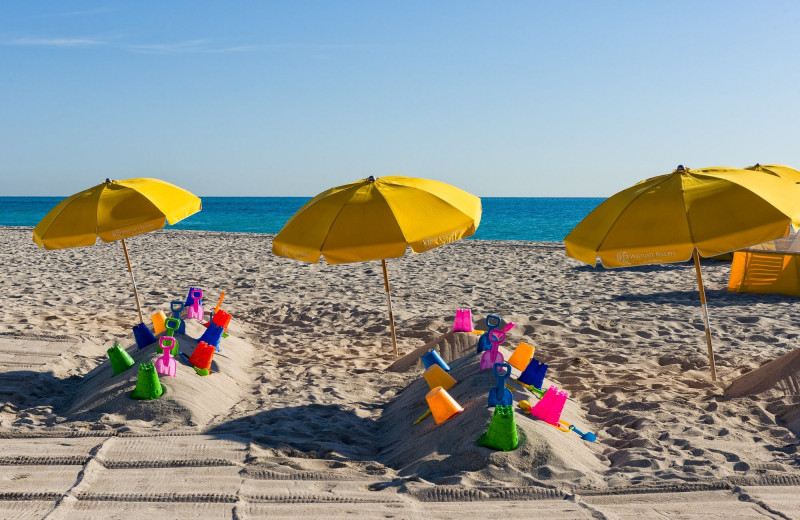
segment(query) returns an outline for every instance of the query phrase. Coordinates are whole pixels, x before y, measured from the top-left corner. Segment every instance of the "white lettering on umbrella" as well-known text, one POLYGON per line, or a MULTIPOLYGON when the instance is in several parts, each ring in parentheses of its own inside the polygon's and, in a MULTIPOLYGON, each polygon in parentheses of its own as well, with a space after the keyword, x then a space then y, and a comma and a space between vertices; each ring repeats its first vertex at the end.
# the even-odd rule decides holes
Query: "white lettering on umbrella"
POLYGON ((125 238, 164 227, 158 222, 154 223, 149 223, 132 226, 124 228, 115 229, 110 233, 115 240, 125 238))
POLYGON ((635 253, 629 253, 626 251, 622 251, 616 254, 617 263, 624 265, 628 265, 661 262, 678 255, 675 251, 658 251, 635 253))
POLYGON ((312 257, 312 255, 306 251, 301 250, 292 248, 285 244, 281 244, 278 248, 280 256, 297 259, 303 261, 309 261, 312 257))
POLYGON ((465 229, 461 229, 453 232, 444 234, 442 235, 425 237, 422 241, 422 245, 426 248, 431 248, 458 240, 462 235, 465 229))

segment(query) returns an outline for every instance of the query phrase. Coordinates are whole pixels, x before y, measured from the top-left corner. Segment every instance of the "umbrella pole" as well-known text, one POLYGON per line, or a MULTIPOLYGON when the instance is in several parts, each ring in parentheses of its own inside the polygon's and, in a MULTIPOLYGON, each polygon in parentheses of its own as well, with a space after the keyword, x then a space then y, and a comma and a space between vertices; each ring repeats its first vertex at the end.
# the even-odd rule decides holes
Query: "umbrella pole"
POLYGON ((140 323, 144 323, 143 316, 138 295, 135 278, 134 277, 126 245, 124 238, 121 241, 128 269, 132 280, 135 299, 136 302, 140 320, 140 323))
POLYGON ((709 319, 708 314, 704 287, 702 277, 699 255, 696 248, 693 251, 693 257, 695 265, 699 289, 702 311, 705 324, 705 333, 709 359, 711 375, 712 381, 716 381, 716 372, 711 339, 709 319))
POLYGON ((396 359, 399 357, 396 341, 396 335, 391 302, 390 291, 386 261, 385 259, 382 259, 382 264, 387 300, 389 311, 389 316, 392 339, 393 348, 396 359))

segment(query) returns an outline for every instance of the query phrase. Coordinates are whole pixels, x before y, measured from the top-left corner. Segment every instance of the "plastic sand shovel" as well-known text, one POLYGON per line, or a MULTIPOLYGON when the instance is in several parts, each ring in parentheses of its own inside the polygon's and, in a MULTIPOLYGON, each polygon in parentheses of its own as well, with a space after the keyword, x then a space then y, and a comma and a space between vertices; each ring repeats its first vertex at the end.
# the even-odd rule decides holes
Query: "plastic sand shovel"
POLYGON ((213 311, 215 314, 219 312, 220 309, 225 295, 225 291, 223 290, 221 293, 219 300, 216 306, 213 311))
POLYGON ((190 292, 190 296, 193 300, 187 308, 187 319, 195 319, 202 320, 204 315, 204 310, 202 304, 203 290, 195 288, 190 292))
POLYGON ((415 425, 419 423, 432 413, 430 408, 428 408, 428 410, 412 423, 415 425))
POLYGON ((492 370, 493 374, 497 379, 497 387, 490 390, 488 398, 488 406, 492 407, 500 405, 501 406, 511 406, 513 403, 513 397, 511 393, 506 387, 505 382, 511 375, 511 367, 508 363, 503 362, 494 364, 492 370), (500 370, 504 370, 504 373, 500 373, 500 370))
POLYGON ((492 343, 491 349, 482 353, 479 370, 487 370, 492 368, 497 363, 504 363, 504 358, 503 354, 499 352, 499 345, 505 341, 505 332, 496 329, 489 332, 489 336, 492 343))
MULTIPOLYGON (((187 297, 184 303, 184 307, 188 308, 194 301, 194 298, 192 294, 193 291, 201 288, 197 287, 191 286, 188 292, 187 297)), ((200 303, 202 306, 202 300, 200 303)))
POLYGON ((564 426, 568 429, 565 431, 572 431, 579 435, 583 439, 589 442, 593 442, 596 440, 596 436, 593 432, 588 432, 584 433, 577 429, 574 425, 570 424, 563 420, 559 420, 559 424, 564 426))
POLYGON ((169 336, 162 336, 159 340, 159 347, 163 350, 163 355, 154 362, 155 369, 158 374, 172 377, 176 377, 177 363, 175 359, 171 356, 170 351, 176 347, 174 338, 169 336))
POLYGON ((490 333, 499 326, 501 322, 501 318, 497 315, 489 314, 486 318, 485 322, 488 330, 480 336, 477 346, 477 353, 488 351, 491 347, 490 333))
MULTIPOLYGON (((185 323, 180 318, 181 313, 185 307, 184 303, 181 301, 172 301, 170 305, 171 310, 173 314, 172 317, 179 320, 179 325, 176 331, 181 334, 185 334, 185 323)), ((166 319, 165 322, 165 326, 169 328, 166 324, 166 319)))
POLYGON ((522 386, 535 395, 540 399, 541 399, 545 392, 545 391, 528 384, 522 382, 516 379, 512 379, 513 382, 518 384, 522 386))

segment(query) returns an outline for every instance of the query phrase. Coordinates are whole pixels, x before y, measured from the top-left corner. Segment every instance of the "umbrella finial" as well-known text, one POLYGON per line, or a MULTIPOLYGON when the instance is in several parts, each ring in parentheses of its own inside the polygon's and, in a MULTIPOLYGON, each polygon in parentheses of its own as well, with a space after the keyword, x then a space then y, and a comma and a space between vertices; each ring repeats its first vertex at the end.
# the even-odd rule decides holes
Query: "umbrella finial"
POLYGON ((685 172, 686 170, 683 165, 678 165, 676 169, 677 172, 685 172))
POLYGON ((108 178, 106 178, 105 183, 107 184, 111 183, 111 180, 108 178))
POLYGON ((373 182, 375 182, 375 177, 371 175, 370 175, 367 180, 372 183, 373 182))

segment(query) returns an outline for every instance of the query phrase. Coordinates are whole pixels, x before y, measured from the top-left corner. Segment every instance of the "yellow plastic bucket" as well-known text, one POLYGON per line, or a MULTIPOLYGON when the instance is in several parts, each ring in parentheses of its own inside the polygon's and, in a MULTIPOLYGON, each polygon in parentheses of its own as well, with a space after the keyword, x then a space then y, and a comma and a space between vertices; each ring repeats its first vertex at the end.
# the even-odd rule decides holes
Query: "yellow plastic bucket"
POLYGON ((433 364, 423 374, 426 381, 431 389, 438 387, 441 387, 445 390, 450 389, 457 381, 445 371, 442 367, 437 364, 433 364))

